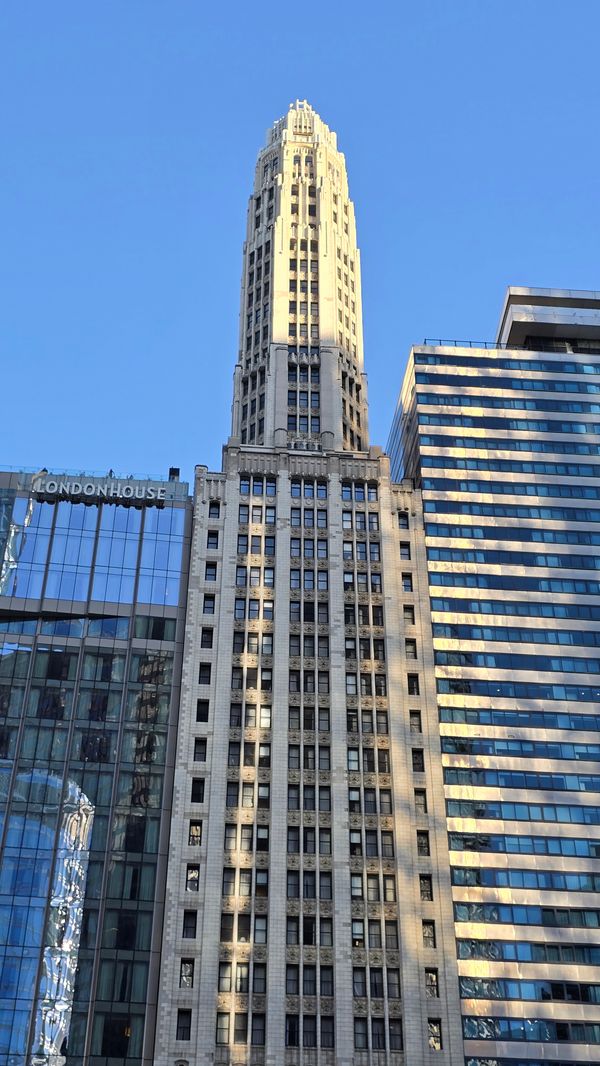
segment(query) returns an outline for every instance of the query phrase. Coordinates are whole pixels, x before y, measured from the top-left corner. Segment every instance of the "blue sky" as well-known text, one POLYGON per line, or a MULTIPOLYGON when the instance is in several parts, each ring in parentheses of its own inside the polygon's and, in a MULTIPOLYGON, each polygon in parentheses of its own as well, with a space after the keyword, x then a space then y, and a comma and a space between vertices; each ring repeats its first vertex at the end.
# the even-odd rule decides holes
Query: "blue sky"
POLYGON ((0 465, 161 474, 175 464, 190 478, 196 462, 219 470, 221 445, 228 435, 232 371, 236 356, 241 249, 255 158, 267 128, 296 97, 307 98, 337 134, 347 162, 362 254, 366 365, 369 375, 372 441, 385 443, 409 345, 428 337, 492 339, 507 284, 600 289, 599 6, 597 0, 440 0, 296 5, 280 3, 208 5, 198 0, 106 0, 96 3, 5 0, 0 10, 0 353, 3 370, 0 465))

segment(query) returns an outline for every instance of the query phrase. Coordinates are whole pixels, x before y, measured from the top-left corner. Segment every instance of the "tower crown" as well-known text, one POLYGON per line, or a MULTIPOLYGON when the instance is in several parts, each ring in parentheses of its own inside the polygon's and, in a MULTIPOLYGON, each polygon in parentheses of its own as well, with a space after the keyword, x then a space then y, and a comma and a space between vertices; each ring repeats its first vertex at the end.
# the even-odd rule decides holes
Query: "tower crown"
POLYGON ((257 159, 253 192, 249 201, 241 290, 239 355, 236 368, 231 440, 243 444, 322 450, 364 451, 368 446, 366 380, 363 370, 360 264, 353 204, 349 198, 345 161, 337 146, 337 138, 306 100, 296 100, 267 133, 266 142, 257 159))

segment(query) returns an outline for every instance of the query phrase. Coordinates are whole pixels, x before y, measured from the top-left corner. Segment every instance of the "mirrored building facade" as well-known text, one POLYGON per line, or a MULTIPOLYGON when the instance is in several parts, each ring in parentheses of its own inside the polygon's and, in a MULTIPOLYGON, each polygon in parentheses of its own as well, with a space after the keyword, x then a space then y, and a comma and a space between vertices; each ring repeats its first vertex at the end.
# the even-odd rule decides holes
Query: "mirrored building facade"
POLYGON ((186 485, 176 480, 151 482, 42 473, 0 473, 0 800, 1 814, 0 913, 0 1064, 152 1062, 157 978, 164 894, 165 857, 172 786, 172 752, 176 727, 191 515, 186 485))

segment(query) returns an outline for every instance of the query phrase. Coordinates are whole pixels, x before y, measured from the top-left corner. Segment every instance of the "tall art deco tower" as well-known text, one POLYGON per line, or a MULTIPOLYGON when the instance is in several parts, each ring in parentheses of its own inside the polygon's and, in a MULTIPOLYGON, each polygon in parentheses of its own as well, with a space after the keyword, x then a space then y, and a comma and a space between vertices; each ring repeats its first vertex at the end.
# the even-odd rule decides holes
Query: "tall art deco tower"
POLYGON ((428 609, 416 593, 428 584, 420 505, 409 484, 391 484, 388 458, 370 446, 362 342, 360 263, 345 165, 333 134, 305 101, 297 101, 273 127, 259 156, 248 214, 241 293, 239 354, 235 370, 231 436, 224 450, 222 473, 198 467, 170 845, 155 1063, 205 1066, 209 1063, 297 1064, 448 1063, 463 1060, 448 855, 444 825, 443 790, 428 609))

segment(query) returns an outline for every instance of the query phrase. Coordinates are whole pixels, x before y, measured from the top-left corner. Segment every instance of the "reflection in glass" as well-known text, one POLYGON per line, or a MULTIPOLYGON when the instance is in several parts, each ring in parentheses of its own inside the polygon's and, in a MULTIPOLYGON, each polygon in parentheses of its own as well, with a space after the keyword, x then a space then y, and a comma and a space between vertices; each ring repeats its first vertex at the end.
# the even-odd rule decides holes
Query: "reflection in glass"
POLYGON ((5 539, 4 550, 0 566, 0 596, 9 596, 37 598, 41 596, 44 572, 50 538, 50 533, 54 509, 53 505, 35 502, 24 498, 15 499, 8 531, 5 539))
POLYGON ((60 1056, 68 1036, 79 947, 94 809, 77 785, 47 771, 36 769, 19 773, 15 782, 7 843, 0 868, 0 1012, 14 1014, 12 1030, 0 1026, 0 1055, 25 1056, 29 1018, 34 1018, 33 1054, 39 1064, 50 1063, 60 1056), (55 811, 54 816, 34 812, 40 801, 55 811), (42 973, 36 990, 36 974, 40 948, 42 952, 42 973), (27 1024, 22 1024, 22 1016, 27 1016, 27 1024))

